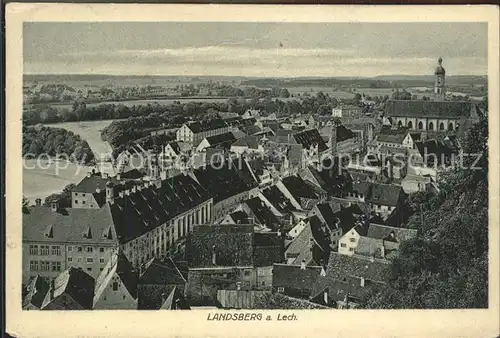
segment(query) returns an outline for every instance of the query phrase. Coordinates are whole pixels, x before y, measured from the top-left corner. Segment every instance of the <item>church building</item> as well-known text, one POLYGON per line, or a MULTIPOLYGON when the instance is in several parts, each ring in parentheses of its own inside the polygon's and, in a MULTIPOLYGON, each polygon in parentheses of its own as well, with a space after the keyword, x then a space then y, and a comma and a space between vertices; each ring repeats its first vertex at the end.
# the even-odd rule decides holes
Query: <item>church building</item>
POLYGON ((445 70, 442 64, 443 60, 440 57, 435 71, 434 92, 434 96, 432 101, 426 100, 388 100, 386 106, 386 116, 391 118, 393 127, 406 127, 411 130, 429 133, 446 133, 461 134, 473 124, 478 121, 483 113, 476 103, 467 101, 446 101, 445 70))

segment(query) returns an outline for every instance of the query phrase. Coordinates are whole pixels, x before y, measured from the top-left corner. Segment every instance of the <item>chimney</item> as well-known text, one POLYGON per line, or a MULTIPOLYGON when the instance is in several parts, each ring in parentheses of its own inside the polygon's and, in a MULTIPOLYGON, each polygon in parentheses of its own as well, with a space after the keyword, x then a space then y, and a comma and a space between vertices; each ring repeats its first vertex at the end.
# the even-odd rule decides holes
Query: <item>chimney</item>
POLYGON ((360 286, 363 287, 365 286, 365 278, 363 277, 361 277, 360 286))
POLYGON ((300 269, 302 270, 306 270, 306 262, 304 258, 301 262, 300 269))
POLYGON ((382 246, 380 248, 381 254, 381 258, 385 258, 385 247, 382 243, 382 246))
POLYGON ((110 181, 109 180, 106 184, 106 202, 112 204, 113 204, 114 198, 114 192, 113 183, 110 181))
POLYGON ((117 181, 118 180, 121 180, 121 175, 119 172, 116 176, 117 181))
POLYGON ((329 304, 328 297, 328 288, 327 288, 324 290, 323 297, 324 295, 323 300, 326 306, 327 305, 329 304))
POLYGON ((59 209, 59 204, 58 200, 54 200, 56 199, 52 200, 51 204, 51 208, 52 212, 57 212, 59 209))
POLYGON ((125 195, 129 196, 130 194, 130 189, 125 189, 125 195))
POLYGON ((134 193, 138 190, 137 189, 136 185, 133 185, 131 189, 131 192, 134 193))
POLYGON ((35 200, 36 206, 41 206, 41 200, 42 199, 38 198, 35 200))
POLYGON ((217 262, 216 251, 216 247, 214 244, 212 247, 212 264, 214 265, 218 265, 216 264, 217 262))

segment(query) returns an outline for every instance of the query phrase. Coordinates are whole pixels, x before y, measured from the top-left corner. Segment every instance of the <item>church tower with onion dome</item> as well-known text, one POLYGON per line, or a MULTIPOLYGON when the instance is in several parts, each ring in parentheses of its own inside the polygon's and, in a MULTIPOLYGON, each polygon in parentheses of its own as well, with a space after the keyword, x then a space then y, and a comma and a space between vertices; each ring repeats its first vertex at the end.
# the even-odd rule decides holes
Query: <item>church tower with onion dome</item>
POLYGON ((438 60, 438 65, 435 71, 435 77, 434 96, 434 100, 437 101, 444 101, 446 93, 445 92, 445 70, 442 65, 442 60, 441 56, 438 60))

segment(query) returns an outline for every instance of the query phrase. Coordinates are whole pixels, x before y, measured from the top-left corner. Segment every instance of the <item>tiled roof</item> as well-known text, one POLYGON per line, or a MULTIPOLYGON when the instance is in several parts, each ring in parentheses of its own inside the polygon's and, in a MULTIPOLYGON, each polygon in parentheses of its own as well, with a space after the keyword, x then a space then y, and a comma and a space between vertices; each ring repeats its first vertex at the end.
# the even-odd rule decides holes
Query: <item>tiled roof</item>
POLYGON ((306 290, 311 291, 314 284, 320 275, 321 270, 322 268, 318 266, 307 266, 303 271, 300 266, 293 265, 279 264, 273 264, 273 287, 280 287, 298 289, 306 290))
POLYGON ((213 198, 215 204, 232 196, 251 190, 257 186, 257 182, 249 178, 243 179, 241 171, 234 167, 228 168, 228 164, 223 164, 222 168, 218 169, 214 166, 208 166, 200 168, 194 170, 194 174, 199 182, 208 192, 213 198))
POLYGON ((298 200, 300 197, 314 199, 318 198, 318 196, 315 192, 310 186, 305 183, 303 179, 297 176, 290 176, 283 179, 282 182, 289 192, 298 200))
POLYGON ((256 296, 263 296, 267 291, 263 291, 233 290, 217 290, 217 301, 221 304, 222 308, 231 309, 254 309, 256 296))
POLYGON ((256 197, 249 199, 244 202, 248 207, 256 218, 256 223, 259 223, 275 231, 279 229, 280 223, 277 218, 259 197, 256 197))
POLYGON ((44 279, 37 275, 30 280, 30 281, 27 287, 28 294, 24 297, 23 302, 23 308, 31 304, 39 309, 41 307, 47 292, 49 289, 49 285, 44 279))
POLYGON ((387 184, 373 183, 371 185, 371 190, 369 195, 366 201, 370 203, 381 205, 393 206, 397 206, 404 193, 401 186, 387 184))
POLYGON ((431 101, 409 100, 390 100, 386 102, 386 114, 389 116, 412 117, 441 118, 451 118, 470 117, 471 113, 471 110, 476 108, 476 104, 470 102, 458 101, 431 101))
POLYGON ((245 224, 249 223, 249 215, 243 211, 235 211, 229 215, 235 224, 245 224))
POLYGON ((331 252, 326 273, 332 276, 332 278, 339 280, 350 277, 355 277, 368 279, 377 282, 387 282, 390 270, 390 262, 384 260, 374 259, 362 256, 354 255, 353 256, 343 255, 336 252, 331 252))
POLYGON ((279 212, 284 213, 289 213, 296 210, 296 208, 292 204, 290 200, 285 196, 277 186, 274 185, 270 187, 263 190, 262 193, 266 198, 279 212))
POLYGON ((399 242, 413 238, 417 236, 417 230, 404 228, 394 227, 377 224, 370 224, 367 235, 366 236, 371 238, 378 239, 383 239, 394 240, 399 242))
POLYGON ((201 122, 197 121, 198 122, 193 122, 187 125, 189 128, 193 133, 199 133, 205 131, 213 130, 221 128, 227 127, 227 124, 221 119, 213 119, 209 120, 206 120, 201 122))
POLYGON ((305 130, 294 134, 293 137, 297 143, 301 144, 305 149, 309 149, 313 144, 313 146, 318 145, 318 152, 322 152, 328 149, 328 148, 317 129, 308 129, 310 130, 305 130))
POLYGON ((360 236, 357 245, 355 249, 355 253, 360 255, 369 256, 379 257, 380 255, 380 251, 379 246, 376 239, 365 236, 360 236))
POLYGON ((181 174, 162 181, 161 187, 157 189, 154 185, 137 191, 116 199, 110 206, 111 211, 116 230, 120 243, 125 243, 132 239, 136 238, 169 221, 179 215, 189 210, 210 199, 208 192, 189 176, 181 174))
POLYGON ((244 137, 237 140, 231 146, 247 147, 251 149, 258 149, 259 141, 261 137, 249 135, 249 136, 244 137))
POLYGON ((382 129, 381 133, 380 133, 376 136, 376 140, 379 142, 391 143, 396 144, 401 144, 408 134, 408 132, 406 128, 402 128, 400 129, 382 129))
POLYGON ((115 231, 111 208, 107 204, 99 209, 83 209, 75 208, 61 209, 56 212, 52 212, 51 207, 37 206, 31 207, 23 215, 23 241, 30 242, 52 242, 65 243, 98 244, 110 245, 117 244, 117 234, 115 231))
POLYGON ((219 266, 253 266, 253 225, 233 225, 219 224, 217 225, 202 225, 194 227, 194 231, 190 235, 187 240, 186 247, 186 255, 189 266, 195 268, 219 266), (216 261, 213 265, 213 254, 215 254, 216 261))
POLYGON ((225 148, 229 148, 232 143, 236 140, 235 136, 230 132, 206 137, 206 139, 209 143, 212 146, 217 145, 222 146, 225 148))
POLYGON ((369 292, 369 288, 361 287, 361 282, 360 278, 352 277, 348 277, 340 279, 336 279, 333 275, 327 272, 327 276, 319 276, 312 289, 311 296, 311 301, 324 304, 324 292, 327 291, 329 305, 335 307, 337 301, 343 301, 347 296, 348 299, 359 300, 369 292))
POLYGON ((258 267, 265 266, 271 266, 275 263, 282 263, 284 260, 284 246, 283 237, 278 237, 276 233, 263 233, 255 232, 254 235, 254 266, 258 267))
POLYGON ((340 142, 356 137, 356 134, 349 129, 342 125, 338 125, 340 126, 337 126, 336 139, 337 142, 340 142))
POLYGON ((257 133, 261 132, 262 130, 259 126, 255 125, 251 125, 246 127, 245 127, 241 130, 244 132, 248 135, 255 135, 257 133))
POLYGON ((329 253, 329 238, 327 233, 323 231, 321 222, 318 217, 315 216, 308 218, 309 222, 300 233, 292 242, 288 247, 286 251, 286 256, 297 256, 293 262, 294 265, 300 265, 304 260, 307 265, 316 265, 323 261, 327 260, 329 253))
POLYGON ((372 184, 371 182, 363 181, 356 181, 352 182, 352 191, 362 195, 366 198, 369 194, 372 184))
POLYGON ((42 309, 69 310, 81 308, 73 308, 73 303, 69 309, 67 306, 68 302, 59 296, 66 294, 70 296, 82 309, 91 310, 93 305, 94 287, 95 282, 93 278, 82 270, 71 267, 60 274, 55 278, 54 283, 53 298, 51 298, 51 288, 47 293, 42 306, 42 309))
POLYGON ((188 303, 185 299, 181 290, 180 290, 176 287, 174 287, 165 301, 160 308, 162 310, 189 310, 190 308, 188 303))
POLYGON ((153 259, 147 263, 145 269, 140 276, 138 283, 141 285, 161 285, 182 284, 186 283, 188 271, 187 262, 178 262, 168 259, 162 261, 158 259, 153 259))

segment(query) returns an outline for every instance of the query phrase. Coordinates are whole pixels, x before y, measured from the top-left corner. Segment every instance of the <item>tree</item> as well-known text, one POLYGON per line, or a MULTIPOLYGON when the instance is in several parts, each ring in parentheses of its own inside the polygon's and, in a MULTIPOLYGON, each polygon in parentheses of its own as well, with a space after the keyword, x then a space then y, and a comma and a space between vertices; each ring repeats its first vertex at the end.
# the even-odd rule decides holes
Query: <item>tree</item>
POLYGON ((288 89, 284 88, 282 88, 280 92, 279 97, 284 98, 288 98, 290 97, 290 93, 289 93, 288 89))

